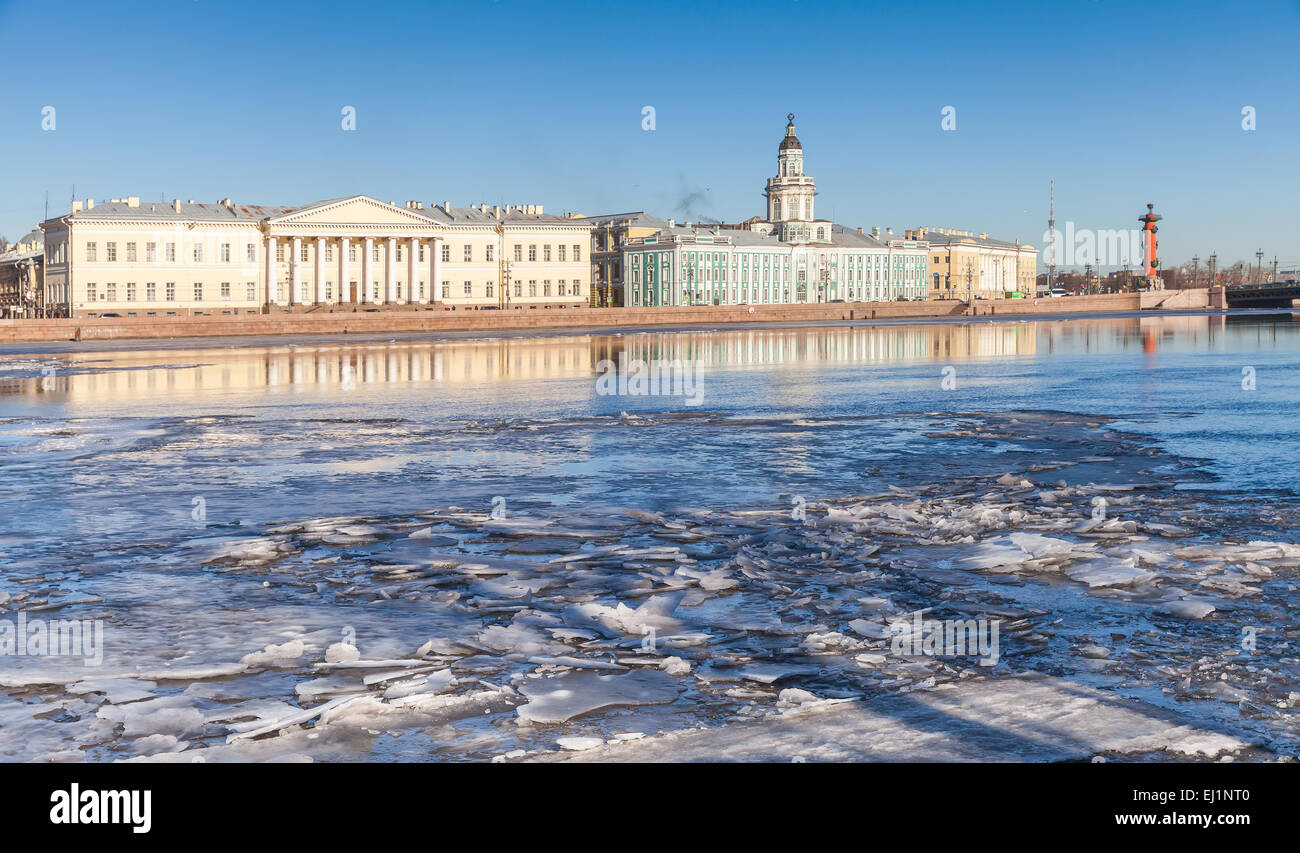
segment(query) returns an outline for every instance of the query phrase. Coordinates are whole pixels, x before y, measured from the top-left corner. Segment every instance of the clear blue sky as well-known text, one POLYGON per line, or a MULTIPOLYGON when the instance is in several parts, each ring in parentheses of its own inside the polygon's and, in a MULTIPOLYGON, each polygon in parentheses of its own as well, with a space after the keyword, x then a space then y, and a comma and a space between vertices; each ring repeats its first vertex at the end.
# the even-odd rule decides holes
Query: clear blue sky
POLYGON ((1057 220, 1086 228, 1134 227, 1149 200, 1162 215, 1161 259, 1171 263, 1216 249, 1222 261, 1254 256, 1257 247, 1285 262, 1300 261, 1300 3, 1276 0, 1254 3, 825 3, 808 0, 692 3, 470 2, 268 3, 192 0, 43 3, 1 0, 0 233, 16 239, 40 218, 48 190, 51 214, 66 212, 71 198, 126 196, 292 204, 357 193, 395 200, 545 204, 548 212, 600 213, 642 209, 666 217, 739 220, 762 212, 763 180, 773 173, 786 113, 794 111, 809 173, 819 181, 818 213, 850 226, 949 226, 1039 243, 1045 226, 1049 178, 1056 181, 1057 220), (357 131, 342 132, 340 109, 357 108, 357 131), (940 130, 941 109, 957 109, 957 131, 940 130), (56 131, 41 131, 42 107, 56 107, 56 131), (645 104, 657 108, 657 130, 640 128, 645 104), (1257 131, 1241 130, 1241 109, 1257 110, 1257 131))

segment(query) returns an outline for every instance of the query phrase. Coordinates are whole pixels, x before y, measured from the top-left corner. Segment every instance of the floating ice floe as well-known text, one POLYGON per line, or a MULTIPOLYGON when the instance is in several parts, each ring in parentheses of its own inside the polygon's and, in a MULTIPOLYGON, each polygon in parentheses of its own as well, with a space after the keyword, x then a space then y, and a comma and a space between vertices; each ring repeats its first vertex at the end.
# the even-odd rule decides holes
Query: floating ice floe
POLYGON ((578 716, 611 707, 670 703, 676 699, 682 687, 675 677, 658 670, 638 670, 624 674, 603 676, 588 672, 575 672, 526 682, 519 689, 530 701, 516 709, 521 720, 536 723, 561 723, 578 716))

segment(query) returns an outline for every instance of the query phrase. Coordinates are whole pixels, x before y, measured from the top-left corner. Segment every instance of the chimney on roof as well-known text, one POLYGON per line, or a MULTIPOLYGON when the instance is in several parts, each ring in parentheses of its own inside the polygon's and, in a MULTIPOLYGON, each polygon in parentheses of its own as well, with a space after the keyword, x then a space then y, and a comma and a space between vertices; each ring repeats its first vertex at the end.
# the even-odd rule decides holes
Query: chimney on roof
POLYGON ((864 228, 860 226, 856 228, 858 235, 864 235, 864 228))
POLYGON ((86 210, 94 209, 95 203, 93 198, 88 198, 86 201, 86 210))
POLYGON ((188 198, 187 203, 191 205, 195 204, 195 200, 193 199, 189 199, 188 198))
POLYGON ((73 200, 71 212, 76 213, 81 212, 83 208, 82 202, 78 200, 73 200))
POLYGON ((499 205, 493 205, 492 211, 494 218, 500 219, 502 211, 499 205))
POLYGON ((181 201, 177 198, 172 201, 172 208, 174 212, 179 214, 181 211, 181 201))
POLYGON ((980 240, 981 239, 987 239, 988 237, 988 232, 984 232, 979 235, 980 240))
POLYGON ((449 212, 451 210, 449 201, 444 201, 442 205, 444 211, 449 212))
POLYGON ((140 205, 140 201, 139 197, 130 196, 126 198, 126 202, 128 207, 133 208, 138 208, 140 205))
POLYGON ((879 226, 873 226, 871 229, 871 236, 874 238, 878 238, 880 235, 880 230, 879 226))
POLYGON ((671 218, 670 217, 667 221, 668 227, 671 228, 675 227, 675 219, 671 218))

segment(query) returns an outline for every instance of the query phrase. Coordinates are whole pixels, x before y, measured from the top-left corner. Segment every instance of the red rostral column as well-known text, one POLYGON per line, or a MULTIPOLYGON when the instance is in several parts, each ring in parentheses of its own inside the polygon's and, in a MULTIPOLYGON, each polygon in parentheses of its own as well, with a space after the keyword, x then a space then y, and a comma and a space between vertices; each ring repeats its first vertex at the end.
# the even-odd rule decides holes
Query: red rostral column
POLYGON ((1152 288, 1162 288, 1162 281, 1158 278, 1157 241, 1156 236, 1158 229, 1155 223, 1163 218, 1153 213, 1153 204, 1147 203, 1147 214, 1140 217, 1138 221, 1142 223, 1145 234, 1146 252, 1144 276, 1147 285, 1152 288))

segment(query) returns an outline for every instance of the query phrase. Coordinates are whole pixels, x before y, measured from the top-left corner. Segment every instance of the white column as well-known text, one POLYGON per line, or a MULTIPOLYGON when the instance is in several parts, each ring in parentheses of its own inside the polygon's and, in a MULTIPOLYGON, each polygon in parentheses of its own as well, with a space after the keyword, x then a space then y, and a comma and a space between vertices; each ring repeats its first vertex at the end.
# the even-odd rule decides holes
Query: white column
POLYGON ((406 303, 414 303, 418 301, 418 289, 419 285, 417 273, 418 269, 417 263, 419 242, 417 237, 411 237, 408 242, 407 287, 406 303))
POLYGON ((365 237, 363 247, 362 270, 362 279, 359 286, 359 294, 358 299, 359 303, 366 303, 372 301, 369 294, 369 290, 373 271, 372 254, 373 238, 365 237))
POLYGON ((292 257, 290 263, 291 274, 288 304, 300 304, 300 276, 301 238, 296 236, 292 238, 292 257))
POLYGON ((339 243, 339 262, 338 266, 339 292, 338 303, 343 304, 350 302, 350 268, 348 257, 350 242, 348 237, 341 237, 339 243))
POLYGON ((265 256, 265 278, 264 301, 267 305, 278 302, 278 283, 277 276, 278 268, 276 262, 277 241, 275 237, 268 235, 266 239, 264 248, 265 256))
POLYGON ((388 237, 385 242, 384 282, 383 291, 383 300, 388 303, 396 302, 395 292, 396 252, 396 238, 388 237))
POLYGON ((315 243, 315 259, 314 272, 315 280, 314 285, 315 297, 314 301, 317 305, 326 303, 325 288, 325 267, 324 263, 325 249, 325 237, 317 237, 315 243))
POLYGON ((436 238, 430 241, 430 249, 431 253, 430 270, 431 279, 430 288, 431 302, 438 302, 442 301, 441 290, 441 276, 442 272, 441 259, 442 243, 441 239, 436 238))

